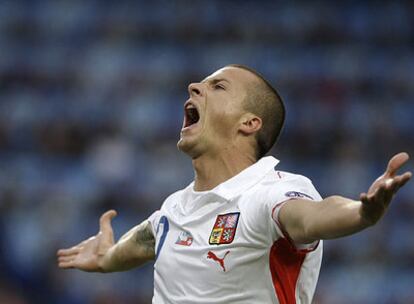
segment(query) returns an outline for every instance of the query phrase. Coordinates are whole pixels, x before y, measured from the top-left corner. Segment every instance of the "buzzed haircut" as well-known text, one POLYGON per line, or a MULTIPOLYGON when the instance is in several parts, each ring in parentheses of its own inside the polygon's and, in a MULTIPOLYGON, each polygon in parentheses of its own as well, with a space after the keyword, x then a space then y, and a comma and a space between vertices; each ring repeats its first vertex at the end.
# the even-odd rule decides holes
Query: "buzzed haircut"
POLYGON ((258 116, 262 119, 262 127, 256 134, 256 158, 259 159, 265 155, 270 150, 277 140, 281 132, 285 119, 285 108, 282 99, 276 90, 264 77, 254 70, 246 66, 238 64, 232 64, 225 67, 233 67, 246 70, 252 73, 256 76, 258 81, 249 85, 247 88, 247 95, 244 101, 244 109, 258 116))

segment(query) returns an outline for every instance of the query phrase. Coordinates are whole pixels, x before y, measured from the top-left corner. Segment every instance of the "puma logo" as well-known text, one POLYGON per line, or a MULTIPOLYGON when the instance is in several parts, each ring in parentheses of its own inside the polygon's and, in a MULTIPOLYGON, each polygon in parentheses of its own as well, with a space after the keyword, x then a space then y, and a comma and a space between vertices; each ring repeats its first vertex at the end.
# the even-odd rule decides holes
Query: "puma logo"
POLYGON ((224 263, 224 260, 226 257, 230 252, 231 251, 227 251, 224 255, 223 258, 220 258, 215 255, 212 251, 209 251, 207 254, 207 259, 211 259, 219 263, 221 267, 222 267, 224 272, 226 271, 224 263))

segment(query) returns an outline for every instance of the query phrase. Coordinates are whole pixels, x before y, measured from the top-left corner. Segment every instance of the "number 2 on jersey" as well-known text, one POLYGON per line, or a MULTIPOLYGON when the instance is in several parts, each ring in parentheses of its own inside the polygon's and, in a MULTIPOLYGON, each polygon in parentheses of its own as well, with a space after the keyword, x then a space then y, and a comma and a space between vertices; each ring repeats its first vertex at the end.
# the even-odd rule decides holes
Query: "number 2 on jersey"
POLYGON ((159 230, 162 229, 162 232, 159 241, 156 253, 156 257, 155 259, 156 261, 158 257, 164 243, 169 230, 169 222, 166 216, 162 216, 160 219, 159 224, 158 224, 156 233, 158 237, 159 230))

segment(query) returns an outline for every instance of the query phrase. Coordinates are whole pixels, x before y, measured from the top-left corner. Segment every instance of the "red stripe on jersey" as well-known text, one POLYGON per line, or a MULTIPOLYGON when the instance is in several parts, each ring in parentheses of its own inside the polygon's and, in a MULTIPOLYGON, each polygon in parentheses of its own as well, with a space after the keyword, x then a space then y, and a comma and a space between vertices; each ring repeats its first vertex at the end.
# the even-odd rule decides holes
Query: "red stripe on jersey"
POLYGON ((280 304, 295 304, 296 302, 295 294, 296 286, 300 271, 307 253, 295 250, 286 238, 281 238, 274 242, 270 252, 270 268, 273 284, 280 304))

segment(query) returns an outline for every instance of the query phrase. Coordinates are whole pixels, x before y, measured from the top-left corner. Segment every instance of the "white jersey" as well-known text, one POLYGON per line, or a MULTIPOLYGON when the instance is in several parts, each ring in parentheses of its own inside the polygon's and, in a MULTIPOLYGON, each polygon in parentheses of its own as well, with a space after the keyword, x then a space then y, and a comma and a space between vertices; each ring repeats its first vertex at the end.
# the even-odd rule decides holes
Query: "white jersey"
POLYGON ((209 191, 197 192, 193 191, 193 183, 186 188, 173 194, 167 198, 162 207, 149 218, 156 238, 156 259, 154 267, 154 304, 235 303, 278 303, 282 304, 311 303, 319 273, 322 255, 322 241, 305 245, 293 244, 278 222, 278 213, 283 203, 292 198, 300 198, 318 201, 321 197, 313 186, 310 180, 303 176, 276 170, 277 160, 272 157, 266 157, 209 191))

